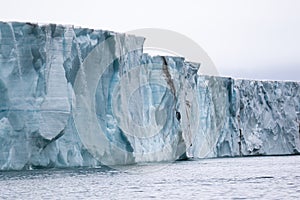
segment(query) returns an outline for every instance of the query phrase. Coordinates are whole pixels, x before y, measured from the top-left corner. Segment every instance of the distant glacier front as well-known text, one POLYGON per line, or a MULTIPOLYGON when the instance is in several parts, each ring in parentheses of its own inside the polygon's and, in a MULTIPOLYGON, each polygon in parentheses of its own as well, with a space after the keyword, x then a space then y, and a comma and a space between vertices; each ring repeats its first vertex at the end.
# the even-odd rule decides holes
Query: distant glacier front
POLYGON ((152 57, 143 53, 144 38, 136 36, 104 31, 51 24, 46 25, 12 22, 0 22, 0 170, 16 170, 36 168, 65 167, 95 167, 101 165, 123 165, 144 162, 153 162, 172 161, 186 157, 205 158, 262 155, 287 155, 300 154, 300 83, 294 82, 239 80, 230 78, 208 76, 196 74, 201 64, 189 62, 180 57, 160 56, 152 57))

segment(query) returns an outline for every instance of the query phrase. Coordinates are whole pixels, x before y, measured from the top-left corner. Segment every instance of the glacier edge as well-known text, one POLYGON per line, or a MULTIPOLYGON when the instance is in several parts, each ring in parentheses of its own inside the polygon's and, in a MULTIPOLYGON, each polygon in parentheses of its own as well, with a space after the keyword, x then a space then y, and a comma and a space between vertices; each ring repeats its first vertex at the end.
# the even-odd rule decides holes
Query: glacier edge
POLYGON ((188 62, 179 57, 158 56, 152 57, 142 52, 144 38, 111 32, 51 24, 40 26, 36 24, 12 22, 0 22, 0 170, 16 170, 40 167, 94 167, 100 165, 130 164, 138 162, 155 162, 176 160, 188 150, 195 158, 262 155, 281 155, 300 154, 300 83, 294 82, 240 80, 222 77, 201 76, 197 75, 199 64, 188 62))

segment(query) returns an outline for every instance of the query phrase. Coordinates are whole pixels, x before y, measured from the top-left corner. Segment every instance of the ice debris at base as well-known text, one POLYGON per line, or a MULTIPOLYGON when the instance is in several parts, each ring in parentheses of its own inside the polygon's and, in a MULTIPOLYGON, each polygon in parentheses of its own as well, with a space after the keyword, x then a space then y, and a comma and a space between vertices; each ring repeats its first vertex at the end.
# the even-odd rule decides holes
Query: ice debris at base
POLYGON ((300 150, 300 83, 292 82, 237 80, 229 78, 202 76, 197 75, 198 64, 187 62, 178 57, 152 57, 142 52, 144 38, 106 31, 79 28, 51 24, 42 26, 26 23, 10 23, 0 22, 0 170, 23 169, 35 167, 69 167, 126 164, 138 162, 155 162, 176 160, 187 152, 197 158, 233 156, 298 154, 300 150))

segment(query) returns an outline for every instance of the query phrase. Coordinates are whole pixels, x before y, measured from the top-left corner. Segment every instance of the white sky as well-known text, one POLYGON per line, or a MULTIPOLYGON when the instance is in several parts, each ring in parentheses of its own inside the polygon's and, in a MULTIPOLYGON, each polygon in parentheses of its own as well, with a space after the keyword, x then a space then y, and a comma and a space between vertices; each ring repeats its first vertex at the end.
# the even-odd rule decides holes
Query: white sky
POLYGON ((0 7, 0 21, 14 21, 68 24, 97 29, 103 29, 124 32, 141 28, 162 28, 172 30, 185 35, 199 44, 208 54, 214 62, 221 75, 241 78, 260 79, 293 80, 300 81, 300 0, 193 0, 178 1, 162 0, 141 1, 143 0, 111 1, 82 0, 84 1, 56 0, 47 1, 39 0, 28 0, 24 1, 10 0, 1 0, 0 7))

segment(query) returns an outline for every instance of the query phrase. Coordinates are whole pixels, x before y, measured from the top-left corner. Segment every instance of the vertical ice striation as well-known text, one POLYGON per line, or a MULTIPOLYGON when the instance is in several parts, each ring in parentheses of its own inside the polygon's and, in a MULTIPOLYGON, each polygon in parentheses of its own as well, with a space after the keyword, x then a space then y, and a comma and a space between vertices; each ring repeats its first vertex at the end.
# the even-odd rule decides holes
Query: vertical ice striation
POLYGON ((299 107, 300 103, 300 83, 292 82, 264 81, 236 80, 229 78, 202 76, 197 81, 200 110, 200 128, 195 140, 198 146, 194 149, 194 154, 198 157, 213 157, 236 156, 263 155, 274 155, 299 154, 300 146, 300 129, 299 118, 300 111, 299 107))
POLYGON ((300 111, 299 107, 300 103, 300 84, 293 82, 283 82, 271 81, 267 82, 259 81, 238 80, 236 82, 236 86, 239 90, 239 95, 240 97, 238 111, 241 123, 240 127, 242 136, 242 155, 250 155, 291 154, 299 154, 300 150, 300 125, 300 111))
POLYGON ((52 24, 40 26, 35 24, 14 22, 10 23, 0 22, 0 170, 17 169, 25 169, 37 167, 63 167, 129 164, 140 162, 149 162, 170 161, 189 156, 197 158, 214 157, 260 155, 298 154, 300 150, 300 83, 240 80, 229 78, 202 76, 197 75, 199 64, 188 62, 179 57, 150 56, 142 52, 144 38, 107 31, 77 28, 52 24))

